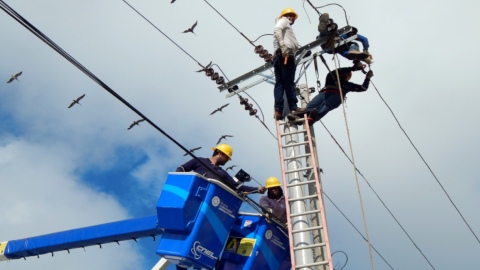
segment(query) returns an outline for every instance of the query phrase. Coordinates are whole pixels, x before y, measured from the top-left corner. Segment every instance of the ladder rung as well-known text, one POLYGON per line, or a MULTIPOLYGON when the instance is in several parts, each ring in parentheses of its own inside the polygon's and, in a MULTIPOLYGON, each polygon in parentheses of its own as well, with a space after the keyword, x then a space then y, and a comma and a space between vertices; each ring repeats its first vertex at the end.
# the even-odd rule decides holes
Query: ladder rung
POLYGON ((314 168, 312 167, 305 167, 303 168, 297 169, 286 171, 285 172, 286 174, 300 171, 309 170, 314 168))
POLYGON ((309 267, 321 265, 328 265, 328 261, 322 261, 324 262, 310 263, 312 264, 296 265, 295 267, 296 269, 309 267))
POLYGON ((282 145, 283 148, 292 147, 296 146, 305 145, 309 143, 310 142, 300 142, 302 143, 297 143, 282 145))
POLYGON ((311 153, 307 154, 299 155, 292 157, 286 157, 285 156, 284 161, 292 159, 307 157, 310 157, 311 155, 311 153))
MULTIPOLYGON (((303 122, 306 120, 303 118, 301 118, 295 121, 292 121, 288 122, 289 123, 293 123, 291 124, 295 123, 298 123, 303 122)), ((279 125, 283 125, 287 124, 287 122, 281 122, 279 120, 279 125)))
POLYGON ((293 214, 290 215, 291 219, 293 217, 299 216, 302 216, 312 214, 319 213, 322 211, 318 210, 313 210, 315 211, 308 211, 303 213, 293 214))
POLYGON ((316 183, 316 180, 312 180, 310 181, 306 181, 298 183, 292 184, 288 184, 287 187, 291 187, 295 186, 304 185, 312 183, 316 183))
POLYGON ((309 246, 296 247, 293 249, 294 251, 299 250, 312 248, 321 247, 327 245, 324 243, 320 243, 322 244, 307 245, 309 246))
POLYGON ((294 134, 305 133, 308 131, 306 130, 299 130, 301 131, 291 132, 281 134, 281 136, 293 135, 294 134))
POLYGON ((318 198, 318 195, 316 194, 314 195, 312 195, 298 198, 294 198, 290 199, 289 197, 288 201, 290 202, 302 200, 316 198, 318 198))
POLYGON ((316 230, 321 229, 323 229, 323 226, 315 226, 317 227, 312 227, 305 229, 296 230, 292 231, 292 235, 294 233, 298 233, 303 232, 316 230))

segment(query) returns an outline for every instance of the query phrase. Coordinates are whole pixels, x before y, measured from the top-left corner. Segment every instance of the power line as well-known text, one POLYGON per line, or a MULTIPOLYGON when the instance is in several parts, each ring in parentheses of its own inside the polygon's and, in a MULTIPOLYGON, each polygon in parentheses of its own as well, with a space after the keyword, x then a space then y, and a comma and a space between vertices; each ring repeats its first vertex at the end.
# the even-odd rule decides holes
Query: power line
POLYGON ((241 32, 227 19, 216 9, 206 0, 203 0, 216 12, 229 24, 240 34, 253 46, 255 46, 256 45, 241 32))
POLYGON ((132 9, 143 18, 156 29, 168 39, 180 49, 186 54, 193 60, 198 64, 203 67, 203 65, 199 63, 196 59, 183 49, 181 46, 176 43, 168 36, 163 32, 156 26, 145 17, 132 6, 126 1, 124 0, 122 1, 124 2, 132 9))
MULTIPOLYGON (((394 215, 386 205, 370 184, 356 166, 357 173, 358 172, 367 184, 377 197, 396 222, 414 245, 429 264, 433 269, 435 269, 426 256, 417 245, 410 236, 407 232, 394 215)), ((333 139, 340 149, 352 164, 353 164, 352 160, 350 158, 346 153, 341 146, 328 129, 320 119, 320 122, 324 127, 331 137, 333 139)))
POLYGON ((378 90, 375 85, 371 82, 379 96, 391 113, 398 125, 409 141, 424 163, 444 192, 448 198, 467 226, 478 242, 480 243, 480 240, 474 232, 464 217, 451 198, 435 174, 414 144, 406 132, 401 125, 399 121, 395 115, 393 111, 383 98, 378 90))
MULTIPOLYGON (((338 207, 330 198, 324 191, 322 191, 323 193, 327 198, 334 206, 344 217, 354 228, 362 237, 365 241, 369 242, 365 237, 355 226, 346 216, 338 207)), ((383 260, 389 267, 393 270, 393 268, 380 253, 376 250, 372 244, 370 244, 371 246, 374 250, 383 260)))
MULTIPOLYGON (((212 169, 182 145, 169 135, 133 106, 91 72, 44 34, 15 11, 11 8, 2 0, 0 0, 0 8, 27 29, 53 49, 99 85, 133 111, 152 126, 189 155, 203 166, 209 171, 221 179, 224 179, 216 171, 212 169)), ((260 213, 264 214, 259 204, 253 201, 247 196, 244 195, 244 198, 249 204, 257 206, 255 207, 251 206, 260 213)))

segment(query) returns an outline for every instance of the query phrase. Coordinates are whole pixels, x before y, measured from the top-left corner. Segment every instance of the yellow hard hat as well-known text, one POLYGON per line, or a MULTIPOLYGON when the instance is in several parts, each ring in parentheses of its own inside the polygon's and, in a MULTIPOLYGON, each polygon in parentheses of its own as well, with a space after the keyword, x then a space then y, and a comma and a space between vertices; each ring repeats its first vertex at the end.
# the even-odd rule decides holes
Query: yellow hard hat
POLYGON ((271 177, 267 179, 266 184, 266 188, 279 187, 281 187, 281 185, 278 179, 274 177, 271 177))
POLYGON ((212 147, 212 150, 216 150, 220 151, 229 157, 229 160, 231 160, 231 157, 233 152, 232 148, 228 145, 226 144, 222 144, 216 147, 212 147))
POLYGON ((290 8, 285 8, 287 9, 284 9, 279 17, 280 20, 284 15, 285 15, 290 13, 295 15, 295 20, 298 18, 298 14, 294 12, 294 10, 290 8))

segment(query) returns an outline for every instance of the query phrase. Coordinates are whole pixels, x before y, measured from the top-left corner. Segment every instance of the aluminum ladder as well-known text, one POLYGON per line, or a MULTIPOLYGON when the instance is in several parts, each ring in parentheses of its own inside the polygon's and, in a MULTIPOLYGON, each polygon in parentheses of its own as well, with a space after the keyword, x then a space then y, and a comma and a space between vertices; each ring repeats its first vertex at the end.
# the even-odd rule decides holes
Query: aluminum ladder
POLYGON ((323 202, 319 179, 318 171, 309 125, 305 123, 306 113, 304 117, 293 122, 287 120, 283 121, 276 121, 277 136, 281 163, 282 174, 286 205, 291 260, 292 264, 292 270, 301 269, 326 269, 333 270, 329 239, 323 202), (321 216, 320 226, 312 226, 308 219, 314 215, 321 216), (313 171, 315 180, 305 180, 303 171, 313 171), (314 261, 318 256, 313 252, 315 248, 324 252, 322 261, 314 261), (318 200, 318 208, 314 210, 308 208, 308 203, 312 200, 318 200), (306 195, 306 190, 307 184, 309 188, 316 188, 316 194, 312 195, 306 195), (309 147, 311 153, 301 154, 300 146, 309 147), (307 167, 307 161, 302 162, 302 160, 311 156, 312 165, 307 167), (321 239, 315 243, 314 238, 314 230, 321 239), (304 138, 300 142, 300 137, 304 138))

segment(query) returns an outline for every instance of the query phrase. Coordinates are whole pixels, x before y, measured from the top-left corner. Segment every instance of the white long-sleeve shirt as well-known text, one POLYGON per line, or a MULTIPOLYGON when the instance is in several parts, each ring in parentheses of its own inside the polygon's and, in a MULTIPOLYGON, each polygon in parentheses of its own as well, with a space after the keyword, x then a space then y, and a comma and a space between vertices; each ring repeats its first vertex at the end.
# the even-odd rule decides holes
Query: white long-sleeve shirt
POLYGON ((290 49, 293 54, 298 50, 299 46, 292 28, 291 27, 290 22, 286 17, 282 17, 282 18, 278 20, 275 26, 274 31, 274 41, 273 39, 274 52, 278 49, 280 48, 279 41, 277 40, 277 36, 281 34, 281 36, 286 46, 290 49))

